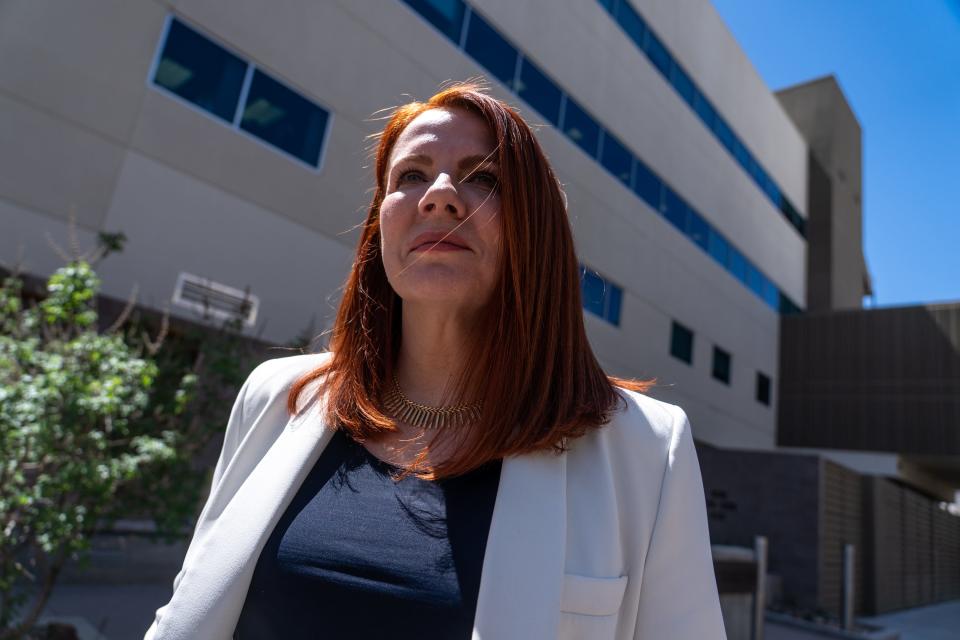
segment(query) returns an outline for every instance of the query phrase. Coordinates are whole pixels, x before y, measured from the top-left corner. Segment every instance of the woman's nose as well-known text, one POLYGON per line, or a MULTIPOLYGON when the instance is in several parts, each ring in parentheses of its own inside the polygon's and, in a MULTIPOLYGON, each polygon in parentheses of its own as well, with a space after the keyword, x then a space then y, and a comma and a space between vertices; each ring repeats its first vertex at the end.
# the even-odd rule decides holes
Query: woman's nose
POLYGON ((439 212, 449 214, 459 218, 465 213, 465 206, 460 197, 458 192, 449 175, 441 172, 425 193, 420 203, 420 208, 422 213, 430 214, 439 212))

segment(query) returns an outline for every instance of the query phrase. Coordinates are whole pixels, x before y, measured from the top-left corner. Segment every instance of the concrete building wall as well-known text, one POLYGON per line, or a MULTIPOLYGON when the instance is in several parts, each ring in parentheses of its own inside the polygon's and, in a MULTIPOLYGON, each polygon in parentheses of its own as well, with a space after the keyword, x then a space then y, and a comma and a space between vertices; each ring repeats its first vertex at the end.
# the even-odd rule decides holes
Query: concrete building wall
MULTIPOLYGON (((862 219, 862 133, 860 125, 834 76, 822 78, 779 91, 776 95, 809 143, 811 152, 827 173, 830 181, 829 245, 826 249, 829 253, 829 309, 862 308, 863 297, 871 292, 870 277, 862 247, 863 238, 862 219)), ((817 251, 811 249, 811 260, 817 251)), ((810 284, 815 283, 815 277, 810 277, 810 284)), ((812 219, 817 216, 814 212, 809 212, 812 219)), ((822 269, 819 264, 812 269, 822 269)))
MULTIPOLYGON (((103 262, 104 292, 122 298, 138 283, 144 304, 166 307, 181 270, 241 289, 247 286, 262 300, 257 330, 267 340, 287 341, 314 320, 317 331, 330 321, 371 194, 368 135, 382 128, 376 111, 433 93, 443 81, 481 75, 484 71, 400 0, 271 3, 243 0, 226 5, 208 0, 100 2, 65 5, 51 1, 0 5, 0 212, 6 232, 0 240, 0 260, 12 262, 21 246, 28 270, 44 276, 60 263, 47 246, 44 232, 66 239, 65 216, 74 204, 82 241, 91 242, 98 230, 124 231, 130 239, 124 252, 103 262), (170 13, 307 96, 333 114, 321 167, 315 171, 150 83, 150 73, 170 13)), ((756 371, 778 378, 778 315, 553 127, 543 125, 538 134, 565 187, 581 260, 625 290, 619 327, 586 313, 586 321, 597 355, 612 374, 659 378, 654 395, 683 405, 698 438, 717 445, 764 449, 774 446, 774 409, 753 400, 756 371), (673 319, 696 331, 692 367, 668 355, 673 319), (731 385, 721 384, 709 375, 714 343, 733 354, 731 385)), ((477 0, 476 9, 655 170, 794 300, 805 300, 805 243, 600 6, 594 2, 477 0)), ((635 4, 800 210, 805 208, 806 146, 707 2, 676 2, 635 4)), ((534 122, 540 118, 506 88, 493 81, 492 92, 516 105, 534 122)))

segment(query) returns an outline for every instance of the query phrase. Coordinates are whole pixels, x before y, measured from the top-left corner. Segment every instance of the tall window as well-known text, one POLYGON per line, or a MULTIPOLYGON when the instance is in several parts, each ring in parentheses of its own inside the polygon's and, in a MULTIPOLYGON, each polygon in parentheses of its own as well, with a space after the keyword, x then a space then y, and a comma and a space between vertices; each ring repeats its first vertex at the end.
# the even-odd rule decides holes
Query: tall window
POLYGON ((730 385, 731 373, 731 357, 730 353, 715 345, 713 351, 713 355, 712 376, 716 379, 726 384, 730 385))
POLYGON ((758 371, 756 381, 756 400, 762 404, 769 406, 771 402, 771 379, 763 373, 758 371))
POLYGON ((694 334, 690 329, 673 320, 672 324, 670 350, 671 355, 688 364, 692 364, 693 358, 693 346, 694 334))

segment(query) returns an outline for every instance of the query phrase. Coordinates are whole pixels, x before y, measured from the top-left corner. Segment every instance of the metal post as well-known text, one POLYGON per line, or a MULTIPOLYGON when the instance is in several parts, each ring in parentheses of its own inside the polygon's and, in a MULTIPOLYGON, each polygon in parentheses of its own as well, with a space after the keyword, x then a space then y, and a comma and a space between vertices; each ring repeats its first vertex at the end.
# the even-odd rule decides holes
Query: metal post
POLYGON ((843 548, 843 571, 842 610, 843 628, 848 630, 853 629, 854 623, 855 579, 855 545, 851 544, 845 544, 843 548))
POLYGON ((763 640, 764 634, 764 621, 767 575, 767 555, 768 545, 766 536, 756 536, 755 539, 756 579, 756 589, 754 595, 754 609, 753 632, 752 636, 753 640, 763 640))

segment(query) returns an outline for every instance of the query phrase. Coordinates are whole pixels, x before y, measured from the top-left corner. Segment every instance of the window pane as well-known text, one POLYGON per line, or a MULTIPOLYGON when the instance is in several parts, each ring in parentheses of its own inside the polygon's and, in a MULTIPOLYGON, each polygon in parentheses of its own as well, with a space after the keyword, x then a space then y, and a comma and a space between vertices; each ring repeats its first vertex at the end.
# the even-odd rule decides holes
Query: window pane
POLYGON ((694 102, 694 108, 697 114, 708 128, 712 131, 715 125, 717 115, 715 110, 709 101, 700 91, 695 89, 694 102))
POLYGON ((643 49, 644 43, 644 35, 646 28, 644 21, 634 9, 625 1, 621 1, 617 10, 617 21, 627 35, 639 48, 643 49))
POLYGON ((711 256, 720 264, 726 268, 728 264, 729 245, 725 238, 712 228, 710 228, 709 232, 708 249, 711 256))
POLYGON ((758 296, 763 297, 764 293, 763 278, 764 278, 760 271, 748 260, 746 262, 746 282, 749 288, 755 292, 758 296))
POLYGON ((672 62, 672 58, 666 48, 651 30, 647 30, 647 34, 645 50, 653 65, 668 79, 670 78, 670 69, 672 62))
POLYGON ((731 371, 731 357, 729 353, 714 345, 713 356, 713 361, 712 374, 714 378, 728 384, 730 383, 731 371))
POLYGON ((684 233, 686 232, 687 205, 671 188, 665 185, 664 190, 664 199, 662 209, 662 213, 667 220, 679 230, 684 233))
POLYGON ((687 223, 687 235, 704 250, 708 250, 708 244, 709 224, 694 210, 689 207, 687 223))
POLYGON ((622 292, 621 288, 613 284, 609 284, 607 297, 608 305, 606 316, 607 320, 616 326, 619 326, 622 292))
POLYGON ((591 156, 596 158, 599 135, 599 125, 571 98, 567 96, 563 125, 563 129, 567 136, 591 156))
POLYGON ((606 9, 608 13, 613 14, 614 12, 616 0, 599 0, 601 6, 606 9))
POLYGON ((746 260, 742 254, 735 248, 731 246, 729 253, 729 269, 736 278, 742 282, 746 283, 747 279, 746 270, 746 260))
POLYGON ((676 90, 689 105, 694 106, 695 96, 695 89, 691 78, 676 64, 674 64, 671 73, 671 81, 676 90))
POLYGON ((631 177, 632 154, 607 130, 604 135, 603 148, 601 161, 604 167, 608 169, 618 180, 629 186, 631 177))
POLYGON ((743 169, 749 173, 751 165, 752 157, 751 155, 745 146, 739 139, 735 138, 734 141, 734 156, 743 169))
POLYGON ((757 401, 765 405, 770 405, 770 394, 771 382, 770 378, 761 372, 757 372, 756 397, 757 401))
POLYGON ((771 308, 775 310, 779 310, 779 291, 776 285, 768 279, 764 277, 764 299, 771 308))
POLYGON ((465 6, 461 0, 403 0, 410 6, 454 42, 459 45, 462 28, 465 6))
POLYGON ((513 81, 518 53, 516 49, 508 42, 475 11, 470 16, 467 38, 465 44, 465 50, 494 76, 509 87, 513 81))
POLYGON ((582 296, 582 302, 585 309, 600 317, 604 317, 604 294, 605 284, 604 280, 594 273, 583 267, 581 276, 582 296))
POLYGON ((692 364, 693 354, 693 332, 675 321, 672 322, 670 351, 671 355, 689 364, 692 364))
POLYGON ((154 83, 178 95, 228 122, 233 121, 247 66, 246 62, 189 28, 179 21, 172 19, 153 81, 154 83))
POLYGON ((773 203, 779 208, 782 206, 782 195, 778 186, 768 174, 767 178, 767 182, 765 190, 773 203))
POLYGON ((639 196, 656 211, 660 213, 661 207, 661 195, 663 184, 661 180, 646 167, 641 161, 636 160, 634 191, 639 196))
POLYGON ((520 75, 515 88, 517 94, 535 109, 552 124, 558 125, 561 99, 561 90, 535 65, 525 57, 521 64, 520 75))
POLYGON ((328 116, 325 110, 260 71, 255 70, 240 123, 241 128, 313 166, 317 166, 328 116))
POLYGON ((734 136, 733 131, 722 117, 718 113, 715 117, 714 126, 714 130, 721 143, 733 154, 734 136))

